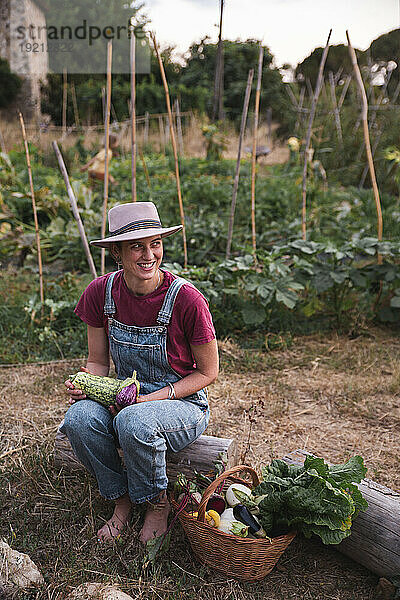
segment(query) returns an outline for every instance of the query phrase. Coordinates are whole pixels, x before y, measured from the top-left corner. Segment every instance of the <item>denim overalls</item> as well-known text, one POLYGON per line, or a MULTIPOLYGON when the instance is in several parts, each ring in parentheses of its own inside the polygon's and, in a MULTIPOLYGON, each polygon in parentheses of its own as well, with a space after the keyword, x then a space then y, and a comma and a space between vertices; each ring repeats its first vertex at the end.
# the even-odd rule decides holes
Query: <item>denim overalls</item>
MULTIPOLYGON (((149 401, 126 407, 113 418, 109 411, 100 404, 90 400, 80 400, 71 406, 66 414, 63 427, 78 458, 96 478, 101 495, 107 499, 116 499, 128 491, 132 501, 138 503, 154 498, 167 487, 165 456, 167 450, 178 452, 197 438, 207 427, 209 419, 207 391, 203 389, 187 398, 175 400, 149 401), (123 450, 126 472, 122 466, 117 449, 118 443, 123 450)), ((130 377, 135 369, 141 386, 140 394, 146 394, 161 388, 168 382, 174 383, 182 377, 169 366, 166 347, 168 327, 177 295, 183 284, 188 283, 183 278, 175 278, 168 289, 154 327, 139 327, 122 324, 114 318, 116 307, 111 293, 115 273, 112 273, 107 282, 105 298, 104 313, 108 317, 110 350, 115 366, 118 378, 130 377)))

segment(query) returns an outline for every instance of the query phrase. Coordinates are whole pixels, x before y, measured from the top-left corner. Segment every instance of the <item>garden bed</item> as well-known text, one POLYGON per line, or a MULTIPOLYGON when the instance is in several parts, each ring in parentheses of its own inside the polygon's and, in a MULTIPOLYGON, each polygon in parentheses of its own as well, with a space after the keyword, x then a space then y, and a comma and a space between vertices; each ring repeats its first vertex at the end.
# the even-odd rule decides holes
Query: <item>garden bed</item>
MULTIPOLYGON (((109 507, 99 496, 90 476, 61 473, 54 468, 51 455, 55 432, 67 405, 62 381, 81 364, 78 359, 53 364, 0 369, 0 379, 3 392, 0 411, 2 416, 0 505, 2 512, 0 535, 16 548, 29 554, 45 574, 46 584, 34 598, 62 600, 68 587, 87 581, 113 581, 133 596, 137 595, 145 600, 181 598, 255 600, 267 596, 272 599, 372 600, 378 578, 329 547, 297 537, 274 570, 264 581, 255 584, 243 584, 223 577, 199 565, 193 556, 179 526, 173 529, 171 548, 153 567, 143 567, 143 554, 137 539, 140 511, 135 512, 129 533, 113 548, 100 547, 94 542, 96 528, 101 519, 108 516, 109 507)), ((398 463, 400 445, 397 433, 400 419, 400 371, 396 360, 400 341, 381 329, 370 329, 361 337, 353 339, 331 335, 294 338, 292 348, 274 352, 247 350, 229 340, 220 342, 223 372, 211 389, 212 418, 207 434, 237 438, 242 459, 256 468, 296 447, 309 449, 333 462, 339 462, 358 452, 364 457, 369 477, 399 492, 400 486, 398 463)))

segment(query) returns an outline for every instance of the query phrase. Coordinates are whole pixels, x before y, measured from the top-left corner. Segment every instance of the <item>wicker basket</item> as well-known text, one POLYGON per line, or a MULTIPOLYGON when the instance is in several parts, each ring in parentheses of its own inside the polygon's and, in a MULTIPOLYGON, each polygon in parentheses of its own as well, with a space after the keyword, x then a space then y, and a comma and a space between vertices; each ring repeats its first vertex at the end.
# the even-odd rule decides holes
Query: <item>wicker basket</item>
MULTIPOLYGON (((295 537, 296 531, 271 539, 248 539, 225 533, 209 525, 205 521, 206 506, 210 497, 223 482, 226 486, 239 481, 248 485, 248 483, 234 476, 234 475, 245 471, 251 475, 253 486, 257 486, 260 482, 256 472, 251 467, 240 465, 226 471, 213 481, 204 492, 202 501, 199 506, 197 518, 183 510, 178 513, 178 517, 184 529, 194 553, 200 561, 232 577, 243 580, 259 580, 265 577, 271 571, 282 554, 295 537)), ((170 498, 174 510, 179 511, 179 506, 174 497, 170 498)))

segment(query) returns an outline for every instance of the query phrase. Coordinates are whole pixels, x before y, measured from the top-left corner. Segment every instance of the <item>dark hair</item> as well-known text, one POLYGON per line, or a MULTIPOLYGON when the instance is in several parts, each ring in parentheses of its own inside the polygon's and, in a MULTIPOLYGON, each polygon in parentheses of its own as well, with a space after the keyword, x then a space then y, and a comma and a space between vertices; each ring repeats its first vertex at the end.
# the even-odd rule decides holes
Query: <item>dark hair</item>
POLYGON ((110 134, 109 137, 109 146, 114 145, 118 143, 118 137, 116 135, 112 134, 110 134))

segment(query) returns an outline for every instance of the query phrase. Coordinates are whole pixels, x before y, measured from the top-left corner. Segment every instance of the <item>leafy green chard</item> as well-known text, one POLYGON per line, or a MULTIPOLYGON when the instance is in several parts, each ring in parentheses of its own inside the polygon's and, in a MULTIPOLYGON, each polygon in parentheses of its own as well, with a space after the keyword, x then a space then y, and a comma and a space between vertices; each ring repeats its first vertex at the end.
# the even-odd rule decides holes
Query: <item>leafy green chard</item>
POLYGON ((360 482, 366 474, 366 469, 360 456, 354 456, 344 464, 328 466, 323 459, 309 456, 303 466, 289 465, 281 460, 275 460, 262 470, 263 482, 252 491, 253 499, 259 506, 259 519, 267 533, 283 527, 295 529, 309 538, 312 534, 318 535, 325 544, 338 544, 349 535, 352 522, 358 512, 366 509, 368 504, 355 484, 360 482), (262 496, 261 500, 256 502, 262 496))

